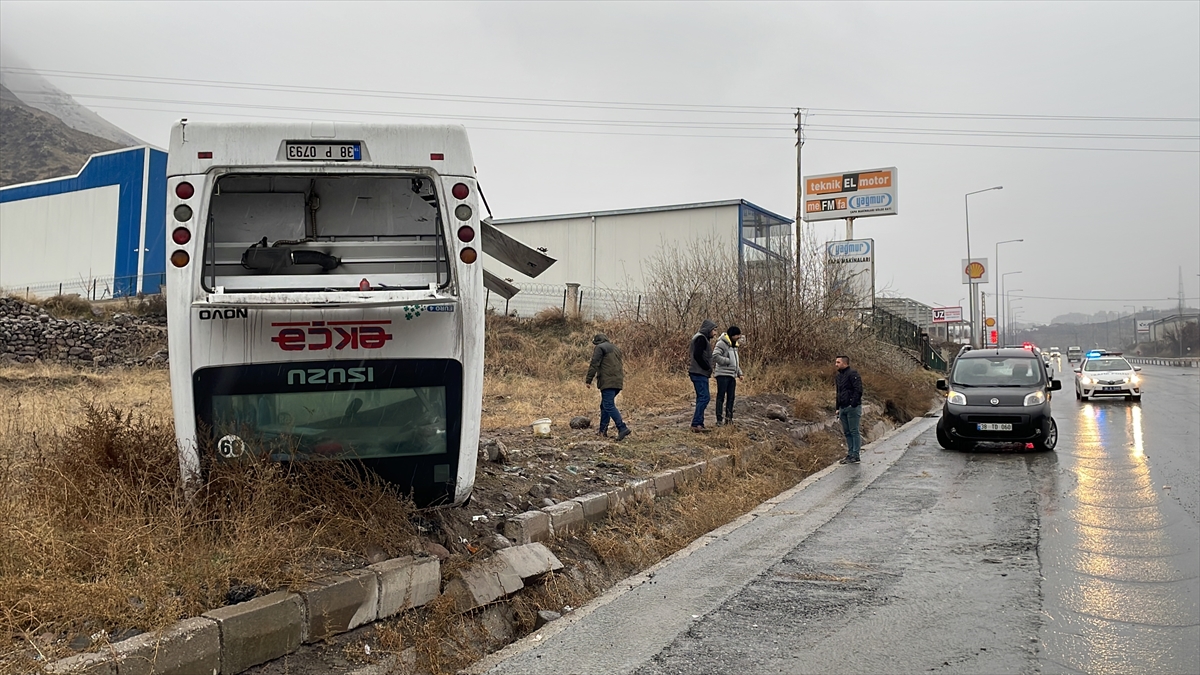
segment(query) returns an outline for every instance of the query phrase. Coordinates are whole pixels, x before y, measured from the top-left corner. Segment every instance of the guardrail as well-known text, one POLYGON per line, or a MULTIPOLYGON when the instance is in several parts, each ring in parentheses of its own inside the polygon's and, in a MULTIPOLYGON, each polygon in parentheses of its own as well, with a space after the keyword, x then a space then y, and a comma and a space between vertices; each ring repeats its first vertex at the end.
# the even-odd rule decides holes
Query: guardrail
POLYGON ((1170 366, 1194 368, 1200 367, 1200 359, 1187 357, 1183 358, 1151 357, 1131 357, 1127 356, 1126 358, 1130 363, 1138 365, 1151 365, 1170 366))

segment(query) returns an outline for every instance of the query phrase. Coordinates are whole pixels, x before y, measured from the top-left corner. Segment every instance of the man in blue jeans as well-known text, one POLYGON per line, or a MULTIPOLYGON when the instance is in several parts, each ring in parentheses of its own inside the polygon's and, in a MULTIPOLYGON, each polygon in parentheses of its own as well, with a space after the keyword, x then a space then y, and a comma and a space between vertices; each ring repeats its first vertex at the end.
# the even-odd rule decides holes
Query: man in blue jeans
POLYGON ((713 368, 712 359, 712 341, 717 324, 709 319, 705 319, 702 323, 699 330, 693 337, 690 343, 689 376, 694 386, 696 394, 696 406, 691 425, 692 432, 708 432, 704 424, 704 413, 710 400, 710 392, 709 381, 712 375, 713 368))
POLYGON ((835 376, 836 396, 836 407, 847 444, 847 456, 838 462, 842 464, 855 464, 860 462, 861 435, 860 426, 862 411, 861 405, 863 388, 859 374, 850 367, 850 358, 846 356, 838 356, 835 361, 837 372, 835 376))
POLYGON ((608 426, 610 421, 615 424, 617 431, 616 441, 624 440, 631 432, 615 405, 615 397, 623 387, 623 362, 621 350, 603 334, 596 334, 593 339, 594 349, 585 383, 589 387, 594 379, 601 394, 601 410, 598 434, 603 437, 607 437, 608 426))

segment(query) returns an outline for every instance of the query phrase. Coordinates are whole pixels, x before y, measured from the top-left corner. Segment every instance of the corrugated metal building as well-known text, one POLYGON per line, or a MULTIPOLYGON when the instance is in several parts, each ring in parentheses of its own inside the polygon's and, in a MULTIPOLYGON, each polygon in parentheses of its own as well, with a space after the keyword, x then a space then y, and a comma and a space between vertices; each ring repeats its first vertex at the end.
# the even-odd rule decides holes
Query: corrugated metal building
POLYGON ((165 273, 165 243, 166 153, 146 145, 93 155, 77 175, 0 188, 0 287, 11 292, 28 292, 44 296, 59 293, 76 293, 97 299, 159 292, 165 273))
MULTIPOLYGON (((494 224, 504 232, 541 249, 559 261, 538 278, 538 284, 521 283, 522 276, 484 254, 490 268, 500 277, 512 278, 522 292, 511 301, 525 315, 543 307, 559 304, 552 299, 563 295, 566 284, 579 284, 584 298, 608 297, 610 302, 627 295, 629 303, 648 287, 652 259, 664 251, 686 250, 694 243, 727 246, 742 267, 774 258, 790 260, 793 250, 793 221, 741 199, 710 202, 496 220, 494 224)), ((504 301, 493 297, 489 303, 494 309, 505 310, 504 301)), ((589 314, 611 314, 597 309, 589 314)))

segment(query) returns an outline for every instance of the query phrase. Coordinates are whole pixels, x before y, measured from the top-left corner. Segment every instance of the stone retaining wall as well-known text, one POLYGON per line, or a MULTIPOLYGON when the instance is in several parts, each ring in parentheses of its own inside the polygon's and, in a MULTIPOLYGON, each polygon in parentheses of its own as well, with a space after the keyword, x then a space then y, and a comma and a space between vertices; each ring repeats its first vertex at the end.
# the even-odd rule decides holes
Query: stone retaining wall
POLYGON ((125 365, 166 365, 166 327, 129 314, 115 314, 110 322, 55 319, 41 307, 13 297, 0 297, 0 362, 9 361, 32 363, 37 361, 98 366, 125 365))

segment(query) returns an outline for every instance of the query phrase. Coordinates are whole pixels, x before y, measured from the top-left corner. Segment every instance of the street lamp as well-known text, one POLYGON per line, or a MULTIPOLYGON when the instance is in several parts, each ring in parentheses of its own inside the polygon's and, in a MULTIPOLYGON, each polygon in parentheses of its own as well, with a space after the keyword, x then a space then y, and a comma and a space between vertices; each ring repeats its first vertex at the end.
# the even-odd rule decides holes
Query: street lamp
MULTIPOLYGON (((969 196, 993 190, 1002 190, 1003 186, 992 187, 967 193, 964 196, 964 203, 966 234, 968 267, 970 265, 971 257, 969 222, 969 196)), ((975 284, 968 275, 968 282, 970 290, 971 312, 970 342, 973 347, 979 346, 975 343, 976 330, 976 311, 977 301, 975 284)))
MULTIPOLYGON (((1013 321, 1012 313, 1014 308, 1013 304, 1014 300, 1011 296, 1011 293, 1016 292, 1023 292, 1023 289, 1006 289, 1007 297, 1005 298, 1006 308, 1005 314, 1007 322, 1005 326, 1006 332, 1005 340, 1010 336, 1007 335, 1009 326, 1013 321)), ((1020 302, 1021 298, 1017 298, 1016 301, 1020 302)))
POLYGON ((1137 327, 1137 310, 1136 306, 1132 305, 1124 305, 1132 310, 1132 319, 1133 329, 1132 344, 1136 347, 1138 342, 1137 327))
MULTIPOLYGON (((1007 341, 1008 330, 1007 332, 1008 324, 1008 316, 1006 310, 1002 322, 1002 335, 1004 335, 1004 340, 1007 341)), ((1012 274, 1019 274, 1023 271, 1011 271, 1001 275, 1001 287, 1005 286, 1005 281, 1002 277, 1012 274)), ((1001 295, 1002 300, 1008 297, 1006 295, 1001 295)))
MULTIPOLYGON (((999 283, 998 281, 997 310, 998 331, 1004 324, 1004 317, 1002 312, 1004 295, 1003 290, 1003 279, 1001 274, 999 283)), ((993 263, 995 271, 999 273, 1000 269, 998 252, 999 246, 1003 244, 1023 242, 1023 239, 1009 239, 1011 240, 1000 241, 995 244, 995 258, 993 263)))

